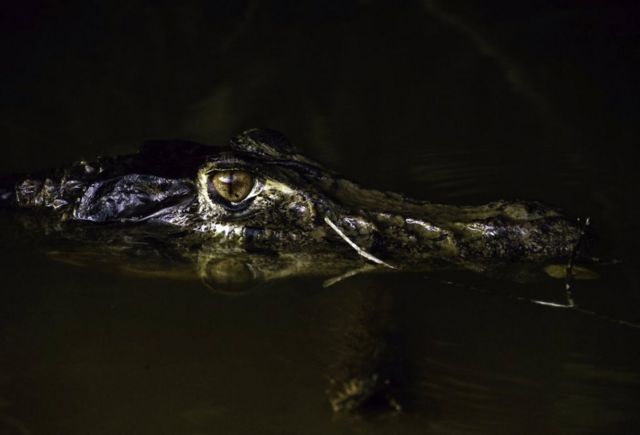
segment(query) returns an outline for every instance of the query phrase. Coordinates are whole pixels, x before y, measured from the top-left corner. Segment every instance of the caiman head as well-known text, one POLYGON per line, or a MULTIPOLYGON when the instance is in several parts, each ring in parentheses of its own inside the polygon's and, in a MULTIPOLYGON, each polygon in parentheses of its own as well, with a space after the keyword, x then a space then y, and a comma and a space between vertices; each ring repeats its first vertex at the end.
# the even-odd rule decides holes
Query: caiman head
POLYGON ((46 220, 48 226, 86 240, 109 233, 111 245, 132 242, 132 234, 144 234, 144 240, 171 244, 189 255, 219 253, 269 253, 273 256, 297 258, 295 269, 307 257, 307 272, 324 270, 322 256, 345 257, 354 264, 366 262, 392 267, 438 262, 462 265, 477 269, 483 264, 518 261, 537 261, 571 256, 583 233, 578 224, 562 216, 558 211, 536 202, 500 201, 478 206, 451 206, 410 199, 398 194, 365 189, 324 168, 300 154, 281 133, 265 129, 251 129, 234 138, 228 146, 218 147, 183 141, 153 141, 145 143, 138 154, 98 159, 93 162, 81 161, 69 167, 32 176, 6 179, 0 193, 0 200, 6 206, 49 209, 46 220))

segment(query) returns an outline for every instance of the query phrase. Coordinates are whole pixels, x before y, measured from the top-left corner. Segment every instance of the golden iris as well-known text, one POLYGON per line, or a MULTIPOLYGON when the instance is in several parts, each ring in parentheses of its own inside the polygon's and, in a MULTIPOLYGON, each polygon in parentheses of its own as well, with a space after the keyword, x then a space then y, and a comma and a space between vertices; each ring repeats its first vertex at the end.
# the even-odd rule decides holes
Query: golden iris
POLYGON ((249 173, 244 171, 231 170, 227 171, 220 171, 213 174, 211 178, 212 185, 219 196, 230 202, 239 202, 246 198, 252 190, 254 185, 254 177, 249 173))

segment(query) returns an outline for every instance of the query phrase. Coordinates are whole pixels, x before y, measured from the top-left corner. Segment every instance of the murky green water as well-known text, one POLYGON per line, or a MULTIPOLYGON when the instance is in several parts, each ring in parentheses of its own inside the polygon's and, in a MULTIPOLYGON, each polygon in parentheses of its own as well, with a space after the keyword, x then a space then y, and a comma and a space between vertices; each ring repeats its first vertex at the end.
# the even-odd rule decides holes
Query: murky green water
POLYGON ((599 236, 595 253, 622 260, 622 264, 597 268, 601 279, 575 282, 574 299, 592 314, 531 304, 526 299, 563 300, 563 282, 550 279, 528 284, 506 283, 471 274, 400 274, 360 275, 323 289, 323 278, 298 278, 269 282, 242 298, 213 294, 197 281, 134 277, 61 263, 44 255, 46 240, 26 232, 5 215, 0 216, 0 434, 317 434, 350 433, 535 434, 632 433, 640 426, 640 330, 614 320, 640 323, 637 184, 638 93, 633 56, 638 42, 630 8, 614 3, 606 7, 580 3, 528 6, 498 2, 485 9, 463 2, 327 2, 323 3, 195 2, 180 8, 139 3, 131 5, 19 6, 6 19, 7 78, 2 84, 2 173, 60 165, 82 157, 133 151, 143 138, 180 137, 218 144, 245 127, 268 126, 285 131, 305 153, 365 185, 403 192, 422 199, 459 204, 518 198, 535 199, 560 206, 570 214, 590 217, 599 236), (369 357, 358 352, 367 340, 383 345, 404 412, 367 415, 332 413, 326 393, 339 368, 369 357))

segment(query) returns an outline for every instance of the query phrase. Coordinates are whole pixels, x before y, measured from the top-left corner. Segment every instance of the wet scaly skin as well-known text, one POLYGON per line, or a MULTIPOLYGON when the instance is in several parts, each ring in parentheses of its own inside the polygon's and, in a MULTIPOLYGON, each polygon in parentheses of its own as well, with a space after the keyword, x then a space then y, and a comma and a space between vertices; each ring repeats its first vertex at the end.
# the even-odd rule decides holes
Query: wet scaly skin
POLYGON ((367 267, 367 261, 407 269, 418 269, 437 264, 482 271, 504 263, 541 263, 570 257, 582 233, 576 221, 565 218, 556 210, 536 202, 524 201, 499 201, 477 206, 451 206, 410 199, 399 194, 365 189, 326 169, 298 153, 281 133, 265 129, 253 129, 240 134, 223 148, 182 141, 157 141, 145 143, 138 154, 75 163, 69 167, 40 174, 3 179, 0 200, 4 207, 26 209, 22 216, 60 237, 120 252, 144 247, 172 253, 167 257, 195 266, 199 277, 232 280, 228 270, 260 280, 303 274, 339 275, 367 267))

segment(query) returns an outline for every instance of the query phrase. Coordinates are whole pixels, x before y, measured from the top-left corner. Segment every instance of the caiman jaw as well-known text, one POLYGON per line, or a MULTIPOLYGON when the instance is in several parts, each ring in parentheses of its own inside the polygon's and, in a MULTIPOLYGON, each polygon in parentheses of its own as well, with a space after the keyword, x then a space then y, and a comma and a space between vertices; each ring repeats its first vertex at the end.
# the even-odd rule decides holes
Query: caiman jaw
POLYGON ((372 262, 386 266, 400 266, 428 261, 442 261, 461 264, 477 264, 482 268, 491 263, 519 261, 543 261, 551 259, 561 259, 565 261, 575 254, 578 244, 584 237, 585 233, 579 221, 570 221, 553 209, 536 202, 516 201, 501 201, 478 206, 449 206, 408 200, 403 204, 395 195, 382 192, 366 191, 363 196, 378 196, 378 201, 385 195, 389 195, 387 203, 398 203, 396 209, 403 210, 402 214, 383 211, 378 207, 367 204, 359 208, 353 207, 340 213, 332 213, 330 218, 325 217, 325 221, 345 243, 351 246, 358 254, 372 262))
POLYGON ((92 163, 81 162, 68 168, 24 179, 17 183, 12 179, 0 180, 0 202, 25 207, 45 207, 53 210, 53 216, 62 222, 85 221, 96 223, 135 223, 141 225, 152 222, 167 225, 189 236, 199 246, 210 244, 233 246, 247 250, 267 250, 277 253, 352 252, 376 264, 390 267, 435 260, 463 263, 544 259, 571 255, 582 234, 577 225, 550 208, 534 202, 520 201, 501 201, 479 206, 450 206, 414 200, 398 194, 365 189, 325 169, 301 155, 280 135, 267 130, 249 130, 232 141, 230 147, 213 147, 187 142, 162 142, 144 146, 140 154, 98 160, 92 163))

